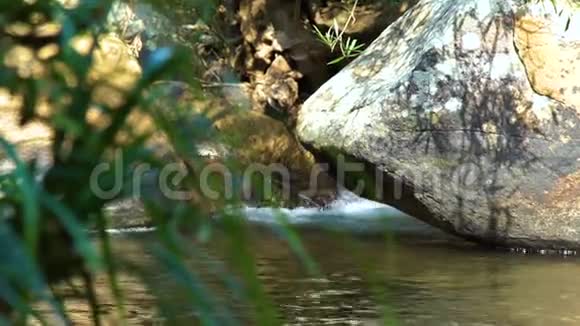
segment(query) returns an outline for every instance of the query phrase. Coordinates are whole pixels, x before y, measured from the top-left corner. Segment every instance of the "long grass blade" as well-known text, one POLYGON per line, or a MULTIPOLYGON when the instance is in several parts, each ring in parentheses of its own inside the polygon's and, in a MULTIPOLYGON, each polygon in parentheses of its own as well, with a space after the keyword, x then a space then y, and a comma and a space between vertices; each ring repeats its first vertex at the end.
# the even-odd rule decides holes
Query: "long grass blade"
POLYGON ((85 225, 79 222, 80 220, 73 211, 57 200, 51 195, 47 193, 42 193, 40 197, 41 201, 59 220, 73 239, 73 241, 76 251, 82 256, 89 268, 93 271, 97 271, 102 269, 103 265, 102 257, 97 252, 89 236, 85 225))
POLYGON ((194 305, 194 308, 198 311, 200 319, 203 325, 217 326, 224 325, 235 325, 234 321, 225 316, 220 316, 217 312, 218 302, 214 298, 210 290, 206 288, 202 280, 196 275, 184 266, 182 260, 170 251, 160 246, 154 246, 153 251, 160 262, 166 267, 168 272, 172 275, 174 280, 185 289, 189 293, 189 297, 194 305))
POLYGON ((33 258, 37 256, 39 232, 39 216, 40 218, 38 202, 37 185, 33 177, 29 171, 26 165, 20 158, 14 146, 8 143, 4 138, 0 137, 0 147, 3 149, 7 156, 15 165, 14 175, 19 182, 16 184, 21 195, 24 225, 24 238, 28 251, 33 258))

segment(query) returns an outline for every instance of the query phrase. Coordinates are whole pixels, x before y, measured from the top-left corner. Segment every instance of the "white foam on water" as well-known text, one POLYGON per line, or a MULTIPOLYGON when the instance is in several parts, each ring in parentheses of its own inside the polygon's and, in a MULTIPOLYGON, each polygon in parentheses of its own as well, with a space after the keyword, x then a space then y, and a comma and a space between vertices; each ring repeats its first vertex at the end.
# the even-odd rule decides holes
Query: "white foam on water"
POLYGON ((113 235, 133 234, 142 233, 149 233, 154 231, 157 229, 154 227, 126 227, 128 228, 108 229, 106 231, 107 233, 113 235))
MULTIPOLYGON (((358 233, 383 233, 388 230, 398 232, 431 232, 432 228, 423 223, 409 217, 395 208, 359 197, 351 192, 345 190, 341 190, 336 200, 323 209, 312 207, 282 208, 260 207, 243 207, 241 211, 248 221, 252 223, 266 225, 277 225, 283 222, 294 226, 327 229, 358 233)), ((110 229, 106 231, 110 234, 117 235, 153 232, 155 227, 135 227, 131 228, 110 229)))
POLYGON ((265 208, 246 207, 243 211, 248 220, 258 224, 279 224, 281 218, 290 225, 324 228, 361 233, 381 233, 387 230, 423 228, 423 223, 414 220, 392 207, 379 203, 361 198, 346 190, 341 190, 337 199, 324 209, 305 207, 300 207, 292 209, 263 207, 265 208))
POLYGON ((344 213, 358 213, 371 210, 382 209, 387 210, 393 213, 402 214, 397 210, 387 205, 376 202, 362 198, 351 192, 343 189, 339 191, 338 198, 334 202, 329 205, 330 210, 335 210, 340 211, 344 213))

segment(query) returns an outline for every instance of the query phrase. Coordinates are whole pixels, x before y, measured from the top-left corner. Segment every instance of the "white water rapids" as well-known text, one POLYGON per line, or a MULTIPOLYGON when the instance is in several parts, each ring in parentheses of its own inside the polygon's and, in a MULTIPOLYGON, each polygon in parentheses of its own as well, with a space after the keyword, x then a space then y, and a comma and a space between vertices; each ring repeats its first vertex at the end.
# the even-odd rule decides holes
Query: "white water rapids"
MULTIPOLYGON (((429 233, 434 232, 433 228, 404 214, 392 207, 361 198, 346 190, 342 190, 339 194, 338 198, 324 209, 313 207, 281 208, 259 207, 251 207, 247 206, 242 209, 243 215, 252 223, 266 225, 273 225, 278 224, 282 221, 296 227, 329 229, 339 231, 368 234, 379 234, 391 231, 399 233, 429 233)), ((133 228, 108 229, 109 234, 145 233, 154 231, 155 227, 131 227, 133 228)))

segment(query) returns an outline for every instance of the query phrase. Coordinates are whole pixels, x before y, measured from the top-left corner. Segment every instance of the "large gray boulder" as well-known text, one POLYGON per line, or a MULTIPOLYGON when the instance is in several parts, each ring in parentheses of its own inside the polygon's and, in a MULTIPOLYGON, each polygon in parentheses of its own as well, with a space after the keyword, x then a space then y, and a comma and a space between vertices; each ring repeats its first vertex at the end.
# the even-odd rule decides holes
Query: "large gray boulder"
POLYGON ((360 187, 364 196, 384 202, 455 235, 491 245, 549 249, 575 249, 580 247, 580 147, 580 75, 580 39, 577 34, 580 29, 577 9, 565 1, 559 1, 556 9, 550 1, 529 3, 507 0, 423 0, 392 25, 357 59, 318 90, 304 105, 299 113, 297 131, 301 140, 332 165, 339 178, 350 188, 360 187), (342 155, 348 162, 364 162, 365 172, 346 174, 342 155))

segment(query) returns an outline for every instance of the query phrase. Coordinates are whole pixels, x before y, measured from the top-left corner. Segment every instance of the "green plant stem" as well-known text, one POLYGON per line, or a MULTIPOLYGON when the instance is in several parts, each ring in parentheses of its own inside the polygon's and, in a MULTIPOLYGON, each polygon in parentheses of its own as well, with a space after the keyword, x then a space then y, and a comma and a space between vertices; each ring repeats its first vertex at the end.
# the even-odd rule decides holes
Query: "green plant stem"
POLYGON ((93 321, 95 326, 101 326, 102 324, 101 319, 99 314, 98 301, 94 287, 93 279, 91 273, 84 268, 82 272, 82 277, 85 284, 86 294, 90 307, 93 321))

